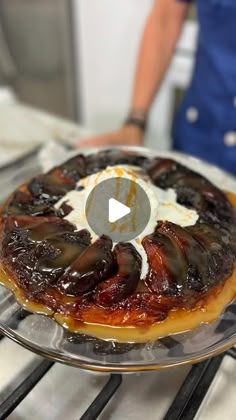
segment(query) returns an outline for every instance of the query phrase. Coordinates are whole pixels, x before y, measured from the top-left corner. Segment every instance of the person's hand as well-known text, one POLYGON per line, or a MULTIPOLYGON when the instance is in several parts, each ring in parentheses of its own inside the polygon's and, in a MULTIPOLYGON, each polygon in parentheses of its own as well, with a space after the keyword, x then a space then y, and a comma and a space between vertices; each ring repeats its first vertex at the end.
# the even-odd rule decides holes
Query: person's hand
POLYGON ((139 146, 142 145, 144 136, 143 131, 138 127, 134 125, 126 125, 115 131, 108 133, 102 134, 91 138, 83 139, 77 143, 77 147, 96 147, 110 145, 135 145, 139 146))

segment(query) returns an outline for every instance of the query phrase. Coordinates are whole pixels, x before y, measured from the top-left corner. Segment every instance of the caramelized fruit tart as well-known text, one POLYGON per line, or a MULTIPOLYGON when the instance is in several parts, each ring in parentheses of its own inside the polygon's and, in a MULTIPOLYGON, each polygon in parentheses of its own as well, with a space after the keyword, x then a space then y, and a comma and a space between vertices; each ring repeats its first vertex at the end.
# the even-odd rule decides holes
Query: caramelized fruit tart
POLYGON ((65 327, 72 331, 125 342, 143 342, 173 333, 189 330, 204 322, 209 322, 217 318, 227 304, 234 299, 236 292, 236 278, 235 263, 236 259, 235 196, 222 191, 202 176, 173 160, 165 158, 149 158, 130 151, 108 150, 86 156, 80 154, 45 174, 38 175, 18 188, 5 202, 1 210, 1 247, 0 251, 1 271, 0 281, 12 290, 20 303, 30 310, 51 316, 65 327), (147 184, 154 194, 159 194, 159 209, 152 217, 151 228, 136 240, 124 243, 113 243, 109 236, 96 237, 82 218, 77 225, 73 205, 73 196, 78 208, 82 206, 87 186, 99 175, 104 179, 105 175, 110 176, 110 171, 130 176, 147 184))

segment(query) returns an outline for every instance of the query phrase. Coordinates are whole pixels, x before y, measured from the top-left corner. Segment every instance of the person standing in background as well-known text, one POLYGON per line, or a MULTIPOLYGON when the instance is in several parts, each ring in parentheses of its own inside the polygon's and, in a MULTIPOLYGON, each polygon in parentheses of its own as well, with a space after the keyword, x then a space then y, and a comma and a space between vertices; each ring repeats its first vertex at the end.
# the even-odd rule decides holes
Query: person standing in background
MULTIPOLYGON (((236 0, 195 0, 199 25, 199 35, 195 66, 191 82, 180 107, 176 114, 173 130, 173 148, 177 150, 206 160, 236 174, 236 38, 235 33, 236 11, 236 0)), ((191 0, 155 0, 151 11, 146 23, 141 43, 136 72, 130 111, 124 124, 121 128, 113 132, 82 141, 78 146, 96 146, 117 144, 142 145, 149 111, 170 63, 186 17, 191 0)))

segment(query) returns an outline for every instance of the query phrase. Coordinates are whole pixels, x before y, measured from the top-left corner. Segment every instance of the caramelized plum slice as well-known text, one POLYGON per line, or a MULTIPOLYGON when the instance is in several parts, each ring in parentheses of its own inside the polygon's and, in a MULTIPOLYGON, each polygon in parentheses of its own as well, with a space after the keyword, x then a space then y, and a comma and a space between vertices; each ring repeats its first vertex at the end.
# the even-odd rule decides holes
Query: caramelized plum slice
POLYGON ((75 227, 68 222, 55 218, 48 219, 44 218, 22 217, 9 217, 6 222, 4 232, 2 259, 11 272, 16 275, 16 279, 20 286, 30 295, 34 296, 43 291, 50 285, 53 285, 63 273, 66 267, 74 261, 84 250, 90 243, 90 234, 85 230, 74 232, 75 227))
POLYGON ((189 296, 189 293, 196 292, 204 292, 216 283, 216 275, 218 280, 222 280, 228 277, 232 271, 233 254, 226 251, 228 263, 224 264, 223 260, 224 248, 222 245, 221 238, 217 232, 213 227, 209 227, 206 231, 202 231, 202 239, 200 234, 193 235, 194 227, 190 229, 181 227, 170 222, 160 222, 158 225, 154 234, 146 236, 142 242, 148 257, 149 267, 149 271, 145 281, 147 285, 153 292, 158 293, 164 296, 171 296, 176 295, 189 296), (219 269, 219 265, 224 266, 224 272, 219 269), (214 264, 218 257, 218 265, 214 264))
POLYGON ((10 215, 27 214, 36 216, 45 215, 54 215, 64 217, 63 211, 58 211, 52 206, 69 191, 75 188, 77 179, 78 181, 82 176, 86 176, 85 167, 85 159, 81 154, 63 164, 61 167, 54 168, 46 174, 35 177, 28 183, 26 191, 18 191, 14 194, 7 207, 5 213, 10 215))
POLYGON ((33 225, 29 225, 30 232, 29 236, 32 241, 40 241, 50 239, 48 238, 53 237, 64 234, 68 232, 74 232, 75 230, 75 226, 68 222, 69 221, 58 219, 60 218, 50 218, 50 220, 45 220, 39 219, 37 224, 36 221, 33 225))
POLYGON ((186 278, 187 270, 187 264, 181 252, 174 242, 166 236, 157 232, 155 232, 147 236, 143 239, 142 243, 147 255, 149 266, 149 270, 145 280, 145 282, 149 289, 155 293, 168 296, 177 296, 186 278))
POLYGON ((67 204, 67 202, 63 202, 59 209, 58 210, 58 211, 60 215, 60 217, 64 217, 63 218, 70 214, 73 209, 70 205, 67 204))
MULTIPOLYGON (((77 183, 81 178, 86 176, 87 175, 86 170, 86 161, 84 156, 80 154, 70 159, 61 165, 60 165, 59 169, 61 172, 62 176, 63 176, 72 180, 77 183)), ((52 172, 50 170, 49 174, 52 172)))
POLYGON ((4 210, 4 214, 9 215, 16 215, 46 216, 57 216, 57 211, 51 204, 39 199, 33 199, 29 192, 25 192, 18 190, 14 194, 11 198, 8 204, 4 210))
POLYGON ((174 188, 177 193, 177 199, 179 203, 188 207, 196 209, 200 214, 200 220, 209 222, 210 223, 232 223, 233 219, 233 214, 232 207, 224 193, 217 188, 209 181, 199 174, 170 159, 154 158, 147 171, 154 184, 162 188, 174 188))
POLYGON ((69 191, 75 187, 75 182, 69 178, 65 178, 61 175, 61 171, 59 169, 55 169, 49 173, 51 174, 40 175, 34 178, 30 181, 28 185, 28 189, 34 198, 41 200, 49 204, 54 204, 61 198, 69 191))
POLYGON ((189 233, 187 229, 170 222, 160 222, 157 227, 157 231, 164 236, 168 237, 175 245, 180 253, 181 253, 187 267, 187 269, 183 276, 178 278, 177 281, 179 293, 184 294, 191 290, 199 292, 206 291, 209 285, 207 281, 207 277, 206 272, 210 257, 210 252, 205 248, 189 233))
POLYGON ((179 203, 195 209, 200 213, 200 220, 209 222, 210 223, 231 223, 233 219, 233 211, 232 207, 224 193, 214 186, 214 185, 204 178, 199 176, 198 174, 192 173, 191 175, 185 176, 177 180, 174 186, 176 190, 179 203))
POLYGON ((9 216, 6 220, 4 226, 4 233, 6 234, 14 230, 20 231, 23 230, 28 232, 29 237, 32 242, 45 240, 52 236, 56 236, 65 233, 72 232, 76 233, 75 230, 75 226, 66 220, 62 220, 57 217, 43 217, 23 216, 9 216))
POLYGON ((36 270, 40 271, 41 273, 50 271, 52 269, 59 268, 64 269, 68 267, 80 254, 90 245, 91 239, 90 235, 88 231, 84 229, 76 232, 67 232, 59 234, 56 236, 52 236, 47 239, 47 243, 55 249, 59 250, 60 252, 56 258, 50 259, 46 257, 41 259, 36 266, 36 270))
POLYGON ((85 294, 91 291, 99 282, 108 278, 112 275, 116 267, 114 257, 112 251, 112 242, 110 238, 104 235, 92 244, 77 258, 60 279, 58 285, 64 294, 72 296, 77 296, 85 294))
POLYGON ((42 217, 24 216, 21 215, 17 216, 9 216, 4 220, 3 233, 3 245, 2 250, 6 255, 10 250, 10 252, 24 245, 24 241, 26 240, 33 244, 33 238, 29 238, 32 230, 35 234, 35 240, 41 240, 48 231, 57 233, 60 228, 59 225, 63 227, 63 231, 71 230, 73 231, 75 229, 73 225, 66 221, 62 221, 55 217, 47 218, 49 217, 42 217), (40 228, 45 225, 45 229, 40 228), (46 229, 47 225, 48 229, 46 229))
POLYGON ((137 287, 140 278, 141 266, 142 262, 140 256, 132 244, 128 243, 120 243, 115 246, 114 251, 118 266, 118 271, 116 275, 108 280, 103 282, 98 285, 95 297, 95 302, 102 306, 110 306, 118 303, 128 297, 134 293, 137 287))
POLYGON ((165 189, 169 188, 173 188, 176 181, 191 172, 189 169, 183 166, 179 163, 171 159, 155 158, 150 162, 150 166, 147 171, 153 183, 159 187, 165 189))
MULTIPOLYGON (((223 245, 221 237, 222 232, 209 225, 207 230, 202 229, 202 233, 200 233, 193 235, 194 230, 200 232, 201 232, 201 225, 195 227, 183 228, 182 227, 169 222, 160 222, 157 227, 159 233, 171 239, 177 246, 181 252, 188 265, 186 279, 182 278, 182 289, 178 289, 182 294, 186 294, 190 290, 198 292, 204 292, 217 282, 225 279, 233 272, 233 255, 229 247, 226 247, 226 243, 223 245), (223 270, 219 268, 222 266, 223 270)), ((181 285, 178 281, 178 287, 181 285)))
POLYGON ((198 241, 205 250, 209 257, 208 262, 206 269, 205 276, 209 284, 213 286, 218 282, 222 281, 231 275, 233 271, 234 264, 236 253, 236 239, 235 235, 229 233, 227 230, 219 229, 211 225, 202 223, 198 225, 189 227, 188 230, 197 242, 198 241))
POLYGON ((87 156, 86 161, 86 170, 88 175, 98 172, 104 169, 108 166, 112 166, 124 164, 138 166, 144 169, 148 163, 149 159, 143 156, 138 155, 132 152, 115 149, 116 150, 105 150, 98 153, 87 156))

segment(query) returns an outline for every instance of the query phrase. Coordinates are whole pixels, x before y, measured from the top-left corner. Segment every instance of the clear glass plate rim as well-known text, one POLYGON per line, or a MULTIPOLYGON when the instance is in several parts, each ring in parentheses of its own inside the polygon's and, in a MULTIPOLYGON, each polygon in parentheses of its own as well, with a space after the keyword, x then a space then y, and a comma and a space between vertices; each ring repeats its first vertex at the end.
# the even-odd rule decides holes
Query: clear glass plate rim
POLYGON ((221 353, 236 345, 236 333, 232 335, 229 339, 223 341, 221 345, 217 344, 213 345, 211 350, 204 353, 204 351, 199 352, 199 355, 194 357, 189 356, 184 359, 178 360, 178 358, 171 358, 171 363, 159 363, 146 362, 139 364, 127 364, 119 365, 107 362, 105 364, 96 362, 96 363, 87 361, 74 356, 68 357, 62 353, 52 350, 48 351, 24 338, 20 336, 13 330, 3 323, 0 323, 0 331, 7 337, 28 350, 32 351, 40 356, 51 360, 55 362, 64 363, 73 367, 76 367, 91 371, 108 373, 115 372, 119 372, 123 373, 147 371, 161 370, 173 367, 182 366, 184 365, 198 363, 211 357, 216 356, 221 353))

